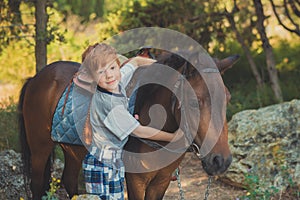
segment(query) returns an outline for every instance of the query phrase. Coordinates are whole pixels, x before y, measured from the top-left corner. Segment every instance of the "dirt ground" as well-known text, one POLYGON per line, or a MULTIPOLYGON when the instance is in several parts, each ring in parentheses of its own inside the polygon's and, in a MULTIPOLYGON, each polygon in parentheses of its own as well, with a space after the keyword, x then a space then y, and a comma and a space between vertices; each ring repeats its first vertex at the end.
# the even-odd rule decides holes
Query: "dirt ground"
MULTIPOLYGON (((201 163, 193 153, 187 153, 183 161, 180 166, 180 177, 182 188, 184 192, 184 196, 186 200, 199 200, 204 199, 205 195, 206 188, 208 183, 208 177, 202 168, 201 163)), ((223 183, 215 178, 212 182, 209 192, 208 200, 235 200, 244 195, 245 195, 246 191, 223 183)), ((180 199, 180 195, 178 186, 177 181, 172 181, 165 195, 164 200, 174 200, 180 199)))
MULTIPOLYGON (((184 200, 200 200, 204 199, 207 185, 208 181, 208 177, 202 168, 200 160, 192 153, 187 153, 183 161, 180 166, 180 175, 181 183, 184 194, 184 200)), ((210 188, 209 193, 208 200, 237 200, 242 199, 241 197, 246 195, 247 191, 240 188, 234 187, 224 183, 215 177, 212 182, 210 188)), ((178 186, 177 181, 173 181, 167 190, 163 200, 180 200, 180 194, 178 186)), ((271 198, 270 200, 300 200, 298 197, 291 195, 292 192, 288 191, 283 194, 271 198)), ((59 200, 68 200, 65 191, 59 190, 59 200)))
MULTIPOLYGON (((202 168, 201 162, 197 158, 193 153, 187 153, 183 161, 180 166, 180 177, 182 186, 184 193, 184 199, 189 200, 200 200, 204 199, 205 195, 205 191, 207 186, 208 181, 208 177, 202 168)), ((212 182, 209 192, 208 200, 240 200, 242 196, 246 196, 247 191, 240 188, 234 187, 224 183, 216 178, 212 182)), ((275 195, 268 200, 300 200, 299 195, 299 188, 289 188, 284 192, 279 192, 275 195)), ((170 185, 165 195, 164 200, 180 200, 180 195, 177 183, 176 181, 170 183, 170 185)), ((261 199, 260 197, 256 197, 256 199, 261 199)))
MULTIPOLYGON (((200 160, 192 153, 187 153, 183 161, 180 166, 180 177, 182 188, 184 192, 184 200, 200 200, 204 199, 206 187, 208 182, 208 178, 207 174, 203 171, 200 160)), ((210 187, 208 200, 236 200, 240 197, 246 193, 242 189, 236 188, 229 185, 225 184, 218 180, 214 179, 210 187)), ((172 181, 164 196, 163 200, 175 200, 180 199, 180 195, 178 186, 177 181, 172 181)), ((59 200, 67 200, 65 191, 59 190, 59 200)))

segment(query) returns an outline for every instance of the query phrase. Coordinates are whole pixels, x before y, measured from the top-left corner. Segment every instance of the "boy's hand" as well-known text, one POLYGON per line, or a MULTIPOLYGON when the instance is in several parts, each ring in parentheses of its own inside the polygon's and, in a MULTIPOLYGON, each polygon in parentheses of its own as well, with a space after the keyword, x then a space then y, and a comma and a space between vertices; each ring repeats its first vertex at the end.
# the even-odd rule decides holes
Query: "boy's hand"
POLYGON ((134 114, 134 118, 138 121, 139 121, 139 115, 138 114, 134 114))
POLYGON ((176 132, 173 133, 175 134, 173 139, 172 142, 176 142, 180 140, 180 145, 183 145, 183 147, 187 147, 186 148, 190 146, 191 145, 186 136, 185 137, 185 133, 179 128, 176 132))
POLYGON ((175 133, 174 131, 174 136, 173 141, 175 142, 183 138, 181 137, 184 137, 184 132, 179 128, 175 133))
POLYGON ((138 56, 135 57, 131 58, 129 62, 130 63, 138 67, 141 66, 150 65, 158 61, 150 58, 149 58, 138 56))

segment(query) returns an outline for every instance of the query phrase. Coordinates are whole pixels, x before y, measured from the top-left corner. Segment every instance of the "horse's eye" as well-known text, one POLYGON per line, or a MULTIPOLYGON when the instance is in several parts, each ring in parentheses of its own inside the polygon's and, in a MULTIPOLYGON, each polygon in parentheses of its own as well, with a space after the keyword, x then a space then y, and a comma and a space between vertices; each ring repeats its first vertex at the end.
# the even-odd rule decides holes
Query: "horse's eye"
POLYGON ((197 108, 199 107, 199 104, 197 99, 190 99, 189 102, 190 107, 197 108))

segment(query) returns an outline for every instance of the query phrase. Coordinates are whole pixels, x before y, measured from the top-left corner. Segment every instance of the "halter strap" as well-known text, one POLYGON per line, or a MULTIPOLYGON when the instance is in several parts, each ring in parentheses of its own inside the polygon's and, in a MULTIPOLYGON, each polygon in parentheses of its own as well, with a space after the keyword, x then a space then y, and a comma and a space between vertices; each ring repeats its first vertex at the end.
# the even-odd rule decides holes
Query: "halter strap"
MULTIPOLYGON (((179 89, 179 88, 183 81, 184 78, 185 80, 187 76, 184 74, 186 71, 186 69, 184 69, 182 74, 180 75, 179 76, 175 84, 174 85, 173 93, 171 97, 171 107, 173 115, 175 113, 176 97, 174 94, 176 94, 176 93, 179 89)), ((206 73, 220 73, 218 69, 216 68, 206 67, 208 68, 205 68, 201 69, 201 72, 206 73)), ((178 110, 180 108, 182 103, 180 99, 178 110)), ((187 66, 183 67, 186 68, 186 67, 187 66)))
MULTIPOLYGON (((155 149, 159 149, 162 148, 170 152, 177 153, 182 153, 186 151, 193 152, 194 152, 199 159, 201 159, 201 155, 199 146, 193 142, 194 138, 193 138, 189 128, 189 126, 187 122, 186 117, 185 109, 183 105, 183 99, 179 99, 179 105, 177 109, 181 109, 182 114, 181 118, 183 118, 184 123, 183 132, 185 133, 184 135, 187 139, 191 145, 188 147, 183 147, 179 149, 171 149, 155 141, 139 138, 138 139, 142 142, 155 149)), ((173 92, 171 98, 171 105, 172 113, 174 116, 176 109, 175 107, 176 103, 176 99, 177 99, 175 94, 179 92, 177 91, 180 90, 180 95, 183 95, 184 91, 183 84, 184 79, 186 79, 187 75, 186 76, 187 65, 184 65, 183 69, 182 74, 179 75, 177 80, 174 86, 173 92)), ((216 68, 212 68, 208 67, 208 68, 201 69, 201 72, 206 73, 220 73, 218 69, 216 68)))
MULTIPOLYGON (((187 66, 185 65, 183 69, 183 73, 181 74, 177 80, 176 84, 175 82, 173 93, 171 97, 171 107, 173 115, 175 114, 176 109, 175 107, 176 103, 176 99, 177 99, 175 95, 179 89, 180 96, 181 94, 179 101, 179 105, 177 109, 181 109, 181 114, 182 112, 181 118, 183 122, 183 132, 185 133, 184 135, 188 141, 190 145, 188 149, 196 154, 196 156, 200 159, 201 159, 201 155, 199 146, 195 143, 194 144, 194 139, 189 127, 189 125, 186 118, 185 106, 184 105, 182 96, 184 93, 184 91, 183 82, 186 77, 186 70, 187 66)), ((200 70, 204 73, 220 73, 218 69, 216 68, 208 68, 210 67, 202 69, 200 70)))
POLYGON ((218 69, 216 68, 205 68, 200 70, 204 73, 220 73, 218 69))

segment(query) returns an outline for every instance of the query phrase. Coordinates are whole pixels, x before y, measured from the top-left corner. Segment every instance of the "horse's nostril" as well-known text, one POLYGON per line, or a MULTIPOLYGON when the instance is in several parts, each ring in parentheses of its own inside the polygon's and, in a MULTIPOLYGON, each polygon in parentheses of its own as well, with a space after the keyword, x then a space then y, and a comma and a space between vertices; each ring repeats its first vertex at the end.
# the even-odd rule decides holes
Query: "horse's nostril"
POLYGON ((227 169, 230 165, 232 161, 232 156, 231 154, 225 162, 225 166, 227 169))
POLYGON ((213 159, 213 165, 218 167, 219 168, 223 166, 224 162, 224 158, 220 155, 216 155, 213 159))

